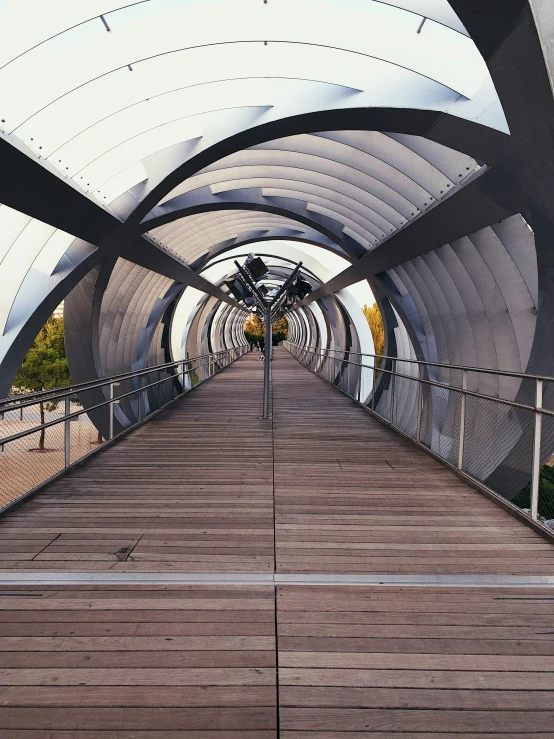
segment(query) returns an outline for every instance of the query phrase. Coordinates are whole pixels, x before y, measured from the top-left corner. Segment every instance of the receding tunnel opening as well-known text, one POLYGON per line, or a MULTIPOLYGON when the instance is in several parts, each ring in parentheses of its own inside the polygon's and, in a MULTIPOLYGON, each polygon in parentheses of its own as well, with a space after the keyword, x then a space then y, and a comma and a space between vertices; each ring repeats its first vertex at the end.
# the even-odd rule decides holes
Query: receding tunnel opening
MULTIPOLYGON (((244 334, 250 346, 251 350, 263 347, 265 336, 265 324, 255 313, 251 313, 244 323, 244 334)), ((289 329, 287 319, 284 315, 272 325, 272 345, 276 346, 288 338, 289 329)))

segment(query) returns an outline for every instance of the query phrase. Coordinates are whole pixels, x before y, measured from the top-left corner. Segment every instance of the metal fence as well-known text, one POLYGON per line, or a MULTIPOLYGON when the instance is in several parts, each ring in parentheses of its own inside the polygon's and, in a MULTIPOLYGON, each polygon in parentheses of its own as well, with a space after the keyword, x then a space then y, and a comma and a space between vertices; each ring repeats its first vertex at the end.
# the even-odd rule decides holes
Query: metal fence
POLYGON ((287 341, 283 344, 292 355, 314 372, 366 407, 370 411, 487 490, 491 491, 513 504, 527 517, 554 530, 554 378, 400 358, 300 346, 287 341))
POLYGON ((246 351, 248 347, 237 347, 229 350, 143 369, 92 382, 0 400, 0 512, 32 493, 79 461, 94 454, 105 445, 135 427, 161 408, 182 396, 236 360, 246 351))

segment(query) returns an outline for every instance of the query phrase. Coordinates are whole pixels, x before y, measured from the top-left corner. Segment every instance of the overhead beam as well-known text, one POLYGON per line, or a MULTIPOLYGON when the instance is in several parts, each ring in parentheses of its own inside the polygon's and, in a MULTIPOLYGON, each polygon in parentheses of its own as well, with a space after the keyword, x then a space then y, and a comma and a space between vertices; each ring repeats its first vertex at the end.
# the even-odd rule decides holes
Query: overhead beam
POLYGON ((106 254, 119 256, 184 284, 192 286, 238 308, 243 308, 222 290, 200 276, 179 260, 143 238, 139 238, 129 246, 125 239, 117 238, 122 226, 120 221, 51 171, 5 140, 0 139, 0 157, 3 175, 0 179, 0 203, 66 232, 97 246, 106 254))

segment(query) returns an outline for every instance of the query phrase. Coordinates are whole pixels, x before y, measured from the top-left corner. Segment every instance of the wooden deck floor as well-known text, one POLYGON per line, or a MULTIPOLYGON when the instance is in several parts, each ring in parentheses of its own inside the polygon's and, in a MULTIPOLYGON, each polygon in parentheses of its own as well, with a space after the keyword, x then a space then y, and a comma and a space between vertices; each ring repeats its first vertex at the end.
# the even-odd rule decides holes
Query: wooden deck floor
POLYGON ((279 348, 273 365, 273 420, 260 419, 262 363, 249 355, 0 521, 0 739, 275 739, 345 739, 355 737, 414 739, 518 737, 551 738, 554 734, 554 587, 511 587, 510 576, 554 575, 554 547, 391 432, 279 348), (402 574, 409 585, 345 585, 341 577, 402 574), (425 575, 474 578, 469 587, 414 584, 425 575), (482 575, 497 578, 497 587, 478 584, 482 575), (243 581, 225 584, 225 578, 237 576, 243 581), (155 584, 160 576, 175 582, 155 584), (328 579, 315 585, 316 574, 328 579))

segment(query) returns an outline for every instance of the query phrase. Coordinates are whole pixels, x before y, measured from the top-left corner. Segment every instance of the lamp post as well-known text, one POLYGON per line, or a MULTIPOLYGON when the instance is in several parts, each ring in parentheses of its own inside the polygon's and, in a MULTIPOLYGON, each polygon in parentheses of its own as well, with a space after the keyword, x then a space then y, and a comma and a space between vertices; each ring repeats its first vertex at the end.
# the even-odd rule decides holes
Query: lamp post
POLYGON ((297 265, 291 274, 272 299, 268 301, 257 286, 254 278, 246 264, 244 266, 234 260, 245 285, 251 292, 264 319, 265 325, 264 354, 264 377, 263 400, 263 419, 269 418, 269 404, 271 381, 272 332, 272 325, 274 317, 286 298, 286 291, 298 274, 302 265, 302 261, 297 265))
POLYGON ((266 419, 269 417, 269 404, 271 380, 271 364, 272 342, 272 332, 271 307, 268 305, 266 309, 265 318, 265 331, 264 354, 264 378, 263 401, 263 418, 266 419))

